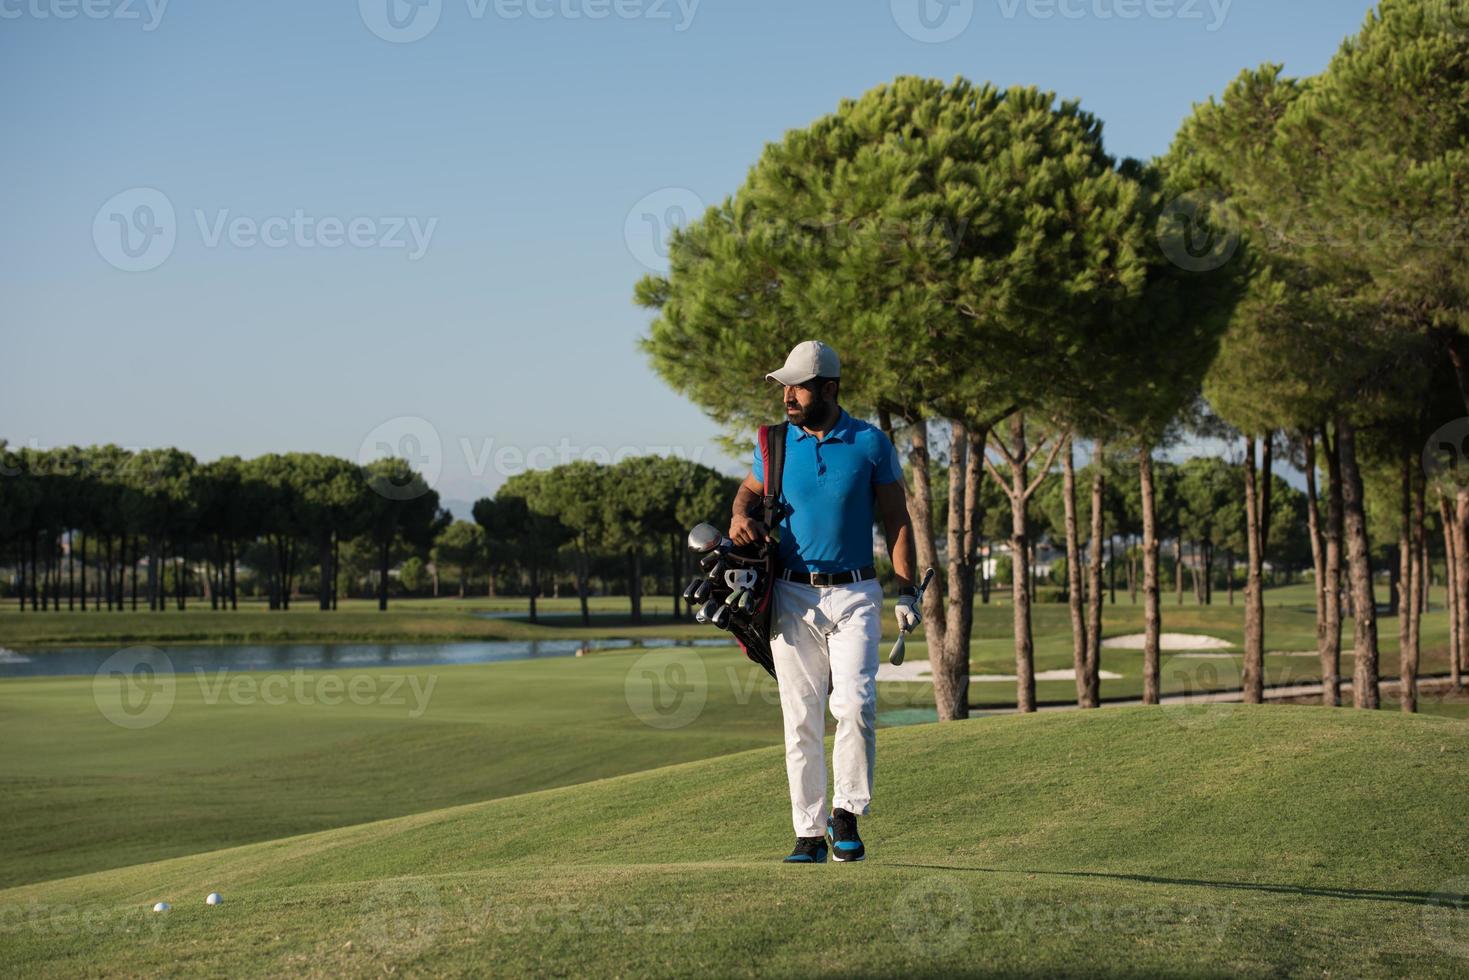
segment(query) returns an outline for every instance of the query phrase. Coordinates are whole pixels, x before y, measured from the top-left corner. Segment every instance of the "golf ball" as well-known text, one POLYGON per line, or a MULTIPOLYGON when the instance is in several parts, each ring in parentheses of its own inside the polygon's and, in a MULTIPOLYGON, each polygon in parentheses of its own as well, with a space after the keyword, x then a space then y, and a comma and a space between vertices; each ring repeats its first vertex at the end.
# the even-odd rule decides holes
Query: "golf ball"
POLYGON ((153 912, 165 912, 170 910, 171 906, 166 902, 158 902, 153 907, 153 912))
POLYGON ((206 904, 211 905, 218 905, 222 903, 222 896, 217 892, 211 892, 206 898, 206 904))

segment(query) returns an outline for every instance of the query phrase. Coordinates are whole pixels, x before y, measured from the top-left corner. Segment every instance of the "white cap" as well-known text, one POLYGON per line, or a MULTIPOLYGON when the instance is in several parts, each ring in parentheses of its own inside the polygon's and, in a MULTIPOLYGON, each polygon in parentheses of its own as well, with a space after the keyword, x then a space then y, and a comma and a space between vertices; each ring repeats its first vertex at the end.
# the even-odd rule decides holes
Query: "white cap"
POLYGON ((798 385, 818 377, 829 378, 840 378, 840 361, 835 351, 823 342, 814 340, 802 342, 792 349, 783 367, 779 370, 766 375, 767 379, 785 385, 798 385))

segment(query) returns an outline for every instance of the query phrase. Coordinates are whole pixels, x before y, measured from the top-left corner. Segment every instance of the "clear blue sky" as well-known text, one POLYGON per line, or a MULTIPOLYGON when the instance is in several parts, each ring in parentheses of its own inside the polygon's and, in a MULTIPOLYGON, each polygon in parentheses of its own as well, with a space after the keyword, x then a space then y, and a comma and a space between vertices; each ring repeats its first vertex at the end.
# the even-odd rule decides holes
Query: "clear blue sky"
MULTIPOLYGON (((735 189, 765 143, 900 73, 1036 85, 1076 99, 1102 119, 1111 153, 1146 157, 1163 151, 1192 104, 1220 91, 1243 67, 1280 60, 1293 75, 1318 72, 1371 6, 1362 0, 1020 0, 928 0, 926 28, 914 0, 418 0, 341 0, 220 2, 132 0, 0 0, 0 159, 3 163, 0 434, 19 444, 177 445, 203 458, 310 449, 354 457, 375 427, 398 416, 427 419, 442 441, 441 496, 468 501, 493 490, 522 453, 544 446, 535 462, 570 453, 674 447, 727 469, 708 419, 657 380, 634 347, 648 317, 629 300, 644 259, 659 261, 641 212, 660 214, 689 195, 711 203, 735 189), (149 270, 124 272, 123 227, 149 270), (159 194, 174 211, 171 252, 156 207, 159 194)), ((418 423, 389 423, 390 443, 418 423)))

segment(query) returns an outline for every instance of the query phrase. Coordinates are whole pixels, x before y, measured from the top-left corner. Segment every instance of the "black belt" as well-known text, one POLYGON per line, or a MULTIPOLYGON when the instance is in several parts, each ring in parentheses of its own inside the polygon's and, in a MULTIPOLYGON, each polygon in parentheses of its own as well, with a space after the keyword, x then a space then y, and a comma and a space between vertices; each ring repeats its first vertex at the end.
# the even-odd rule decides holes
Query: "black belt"
POLYGON ((787 569, 781 571, 781 578, 788 581, 795 581, 817 587, 827 587, 851 584, 876 578, 875 568, 870 565, 860 569, 835 573, 801 573, 787 569))

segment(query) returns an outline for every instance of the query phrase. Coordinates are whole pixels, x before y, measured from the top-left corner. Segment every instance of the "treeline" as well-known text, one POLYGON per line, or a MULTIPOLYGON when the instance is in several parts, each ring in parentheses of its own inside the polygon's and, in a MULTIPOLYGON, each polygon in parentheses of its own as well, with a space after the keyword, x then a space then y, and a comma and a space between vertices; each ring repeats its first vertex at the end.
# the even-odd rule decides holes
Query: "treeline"
POLYGON ((242 566, 268 598, 269 608, 285 610, 313 571, 319 609, 336 609, 342 586, 370 571, 380 610, 388 607, 390 568, 401 561, 400 580, 412 589, 428 560, 460 574, 488 573, 492 595, 496 576, 523 580, 534 620, 537 598, 554 577, 569 573, 580 595, 585 622, 590 578, 626 574, 633 618, 640 618, 645 560, 667 575, 672 592, 686 568, 682 538, 694 522, 726 519, 737 482, 697 463, 662 457, 636 457, 608 466, 585 462, 512 477, 496 495, 474 503, 474 522, 452 520, 438 496, 404 460, 392 458, 361 465, 338 457, 306 453, 270 454, 246 460, 231 455, 205 464, 179 449, 128 451, 114 445, 41 450, 9 447, 0 439, 0 561, 8 557, 20 610, 185 608, 191 596, 207 596, 213 609, 238 609, 242 566))
POLYGON ((427 549, 449 521, 434 492, 402 459, 390 458, 363 465, 336 457, 307 453, 269 454, 247 460, 233 455, 202 464, 190 454, 173 448, 131 451, 112 445, 42 450, 10 447, 0 439, 0 542, 9 547, 21 610, 87 607, 112 610, 139 608, 139 596, 149 610, 183 609, 196 587, 209 596, 213 609, 237 608, 240 561, 246 555, 263 578, 270 609, 288 609, 309 560, 318 572, 317 595, 320 609, 336 608, 341 557, 344 547, 370 555, 377 572, 379 607, 386 608, 388 567, 404 549, 427 549), (194 566, 202 566, 203 582, 195 582, 194 566))
MULTIPOLYGON (((763 376, 795 342, 817 336, 843 355, 842 402, 879 422, 910 459, 912 509, 920 563, 937 565, 944 538, 943 586, 925 594, 925 620, 940 718, 966 716, 974 577, 987 519, 1002 514, 1012 556, 1017 702, 1023 712, 1035 707, 1028 565, 1043 495, 1058 496, 1079 705, 1098 704, 1103 551, 1082 541, 1102 542, 1108 486, 1136 485, 1145 614, 1144 701, 1159 699, 1160 549, 1164 537, 1155 454, 1208 418, 1239 451, 1244 532, 1228 536, 1246 559, 1243 694, 1252 703, 1264 699, 1263 565, 1284 531, 1274 518, 1275 460, 1287 452, 1305 469, 1305 532, 1317 591, 1317 645, 1327 703, 1338 704, 1345 593, 1352 609, 1352 696, 1357 707, 1377 707, 1380 695, 1372 536, 1397 546, 1403 708, 1414 711, 1430 502, 1449 533, 1454 671, 1469 663, 1469 475, 1419 465, 1431 433, 1469 410, 1462 139, 1469 126, 1463 68, 1469 0, 1385 0, 1319 77, 1290 80, 1274 65, 1244 72, 1222 97, 1197 106, 1162 159, 1117 161, 1104 150, 1100 120, 1047 91, 903 77, 768 145, 736 193, 671 236, 668 274, 641 279, 634 298, 656 315, 643 345, 657 371, 743 441, 775 408, 763 376), (1075 470, 1075 446, 1097 463, 1085 477, 1075 470), (1383 500, 1383 519, 1369 527, 1369 496, 1383 500)), ((1208 553, 1225 540, 1195 535, 1208 553)))

